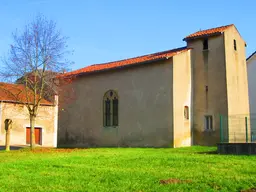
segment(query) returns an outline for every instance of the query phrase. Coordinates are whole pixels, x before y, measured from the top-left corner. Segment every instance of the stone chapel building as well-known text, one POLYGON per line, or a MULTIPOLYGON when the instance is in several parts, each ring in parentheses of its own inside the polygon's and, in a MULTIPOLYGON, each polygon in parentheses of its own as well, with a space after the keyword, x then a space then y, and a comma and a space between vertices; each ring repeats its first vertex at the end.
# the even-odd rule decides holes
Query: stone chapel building
POLYGON ((245 114, 249 114, 248 88, 245 49, 246 44, 233 24, 206 30, 202 30, 187 36, 183 40, 187 43, 186 47, 179 48, 128 59, 90 66, 60 75, 59 78, 72 78, 72 83, 62 87, 68 90, 60 95, 60 99, 73 90, 74 98, 68 102, 61 103, 59 113, 58 142, 59 146, 79 147, 108 146, 139 147, 176 147, 196 145, 215 145, 220 139, 219 127, 220 115, 245 114))

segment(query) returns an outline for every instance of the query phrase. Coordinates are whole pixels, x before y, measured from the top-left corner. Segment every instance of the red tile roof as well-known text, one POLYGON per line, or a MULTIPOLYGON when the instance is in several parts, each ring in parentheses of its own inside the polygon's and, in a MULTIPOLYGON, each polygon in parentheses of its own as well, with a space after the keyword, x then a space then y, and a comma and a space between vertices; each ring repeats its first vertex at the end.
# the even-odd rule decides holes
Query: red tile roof
POLYGON ((213 28, 205 30, 201 30, 192 34, 189 35, 184 38, 183 40, 186 40, 198 38, 212 35, 217 34, 218 34, 224 31, 228 28, 232 26, 234 26, 234 24, 230 24, 230 25, 223 26, 215 28, 213 28))
POLYGON ((182 47, 180 48, 174 49, 166 51, 150 54, 132 58, 111 62, 101 64, 97 64, 89 66, 70 72, 59 75, 58 78, 65 77, 75 76, 88 73, 97 72, 106 70, 113 69, 121 68, 137 64, 140 64, 148 62, 156 61, 164 59, 167 59, 175 55, 188 50, 190 49, 186 47, 182 47))
MULTIPOLYGON (((28 92, 28 99, 27 101, 26 92, 26 88, 24 85, 20 84, 14 84, 4 83, 0 82, 0 101, 6 102, 17 103, 32 103, 33 95, 33 93, 32 92, 28 92)), ((41 102, 42 105, 53 105, 52 103, 44 99, 42 99, 41 102)))

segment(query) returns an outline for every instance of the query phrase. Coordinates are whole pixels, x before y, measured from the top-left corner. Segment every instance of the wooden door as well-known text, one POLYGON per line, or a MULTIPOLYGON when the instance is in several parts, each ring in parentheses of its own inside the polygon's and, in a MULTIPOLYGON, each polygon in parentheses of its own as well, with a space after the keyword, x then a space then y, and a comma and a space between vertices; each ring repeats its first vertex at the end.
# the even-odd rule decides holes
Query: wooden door
MULTIPOLYGON (((41 145, 41 141, 42 129, 37 127, 34 129, 35 135, 35 143, 39 145, 41 145)), ((29 144, 30 144, 30 138, 31 134, 30 131, 30 127, 27 127, 26 130, 26 143, 29 144)))

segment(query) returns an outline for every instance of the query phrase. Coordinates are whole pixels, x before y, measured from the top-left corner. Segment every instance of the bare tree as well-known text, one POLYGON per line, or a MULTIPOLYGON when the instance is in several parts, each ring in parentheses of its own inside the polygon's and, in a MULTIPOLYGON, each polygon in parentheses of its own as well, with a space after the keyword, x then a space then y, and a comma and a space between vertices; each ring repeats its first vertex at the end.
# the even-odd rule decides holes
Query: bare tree
POLYGON ((55 75, 64 71, 70 63, 64 57, 68 54, 66 42, 67 38, 61 35, 60 31, 56 29, 56 23, 51 20, 47 20, 44 16, 38 15, 30 24, 26 25, 24 31, 20 33, 17 30, 13 35, 13 43, 10 47, 10 51, 8 57, 3 59, 4 69, 0 69, 1 80, 8 82, 14 82, 23 84, 25 87, 25 99, 19 100, 18 102, 23 104, 28 108, 31 131, 31 148, 35 148, 35 137, 34 130, 37 114, 38 116, 38 109, 40 106, 43 99, 48 98, 57 93, 57 85, 54 80, 55 75))

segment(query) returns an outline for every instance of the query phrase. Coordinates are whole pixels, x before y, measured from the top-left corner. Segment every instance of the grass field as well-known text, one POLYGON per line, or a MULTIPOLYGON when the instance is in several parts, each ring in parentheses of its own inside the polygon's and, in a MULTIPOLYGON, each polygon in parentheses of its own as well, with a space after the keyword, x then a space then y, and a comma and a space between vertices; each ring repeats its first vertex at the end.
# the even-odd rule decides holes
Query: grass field
POLYGON ((95 191, 135 191, 139 192, 154 191, 238 191, 251 188, 256 187, 256 156, 240 156, 222 155, 214 154, 216 148, 202 147, 191 147, 189 148, 172 149, 132 148, 110 148, 73 150, 69 149, 38 149, 33 152, 26 150, 21 150, 8 152, 0 151, 0 191, 16 191, 20 192, 25 191, 95 191))

